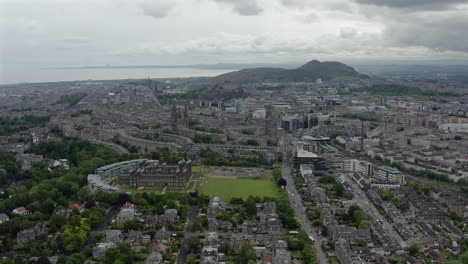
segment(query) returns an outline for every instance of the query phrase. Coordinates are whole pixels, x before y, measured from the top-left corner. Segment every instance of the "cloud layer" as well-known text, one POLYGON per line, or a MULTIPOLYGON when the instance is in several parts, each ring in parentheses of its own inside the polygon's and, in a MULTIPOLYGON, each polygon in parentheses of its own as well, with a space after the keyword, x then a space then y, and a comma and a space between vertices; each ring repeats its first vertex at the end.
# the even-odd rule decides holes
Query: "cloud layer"
POLYGON ((240 15, 245 16, 251 16, 260 14, 263 10, 257 0, 214 0, 215 2, 227 4, 232 6, 232 10, 240 15))
POLYGON ((426 58, 468 58, 468 39, 465 32, 468 27, 468 5, 466 0, 244 0, 136 0, 68 1, 43 0, 33 2, 6 0, 0 2, 0 51, 3 55, 0 66, 11 66, 21 67, 25 65, 38 67, 115 64, 182 63, 213 63, 227 61, 240 61, 263 62, 273 59, 287 61, 312 59, 371 58, 426 58))
POLYGON ((370 5, 391 7, 392 8, 400 8, 422 10, 439 10, 439 11, 444 9, 451 8, 456 5, 461 4, 467 4, 466 0, 354 0, 358 3, 370 5))

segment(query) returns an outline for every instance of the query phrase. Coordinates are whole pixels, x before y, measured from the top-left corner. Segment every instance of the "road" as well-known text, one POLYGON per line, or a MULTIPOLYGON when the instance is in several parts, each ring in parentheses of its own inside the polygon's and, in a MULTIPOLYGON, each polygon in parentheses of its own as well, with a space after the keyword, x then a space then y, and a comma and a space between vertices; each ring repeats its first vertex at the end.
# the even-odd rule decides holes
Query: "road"
POLYGON ((185 227, 184 237, 177 259, 177 264, 182 264, 186 263, 186 261, 190 253, 190 248, 188 244, 188 239, 193 236, 198 235, 200 234, 198 233, 194 233, 194 228, 195 220, 199 213, 199 209, 198 206, 191 206, 188 218, 187 217, 186 229, 185 227))
POLYGON ((405 246, 405 242, 393 227, 393 226, 386 218, 382 216, 380 212, 368 198, 364 193, 364 192, 349 176, 346 181, 352 189, 354 195, 353 200, 355 200, 358 205, 367 212, 372 213, 380 222, 388 235, 393 238, 396 243, 401 246, 405 246))
POLYGON ((289 163, 285 161, 282 168, 282 176, 287 182, 286 188, 288 195, 289 200, 295 211, 296 216, 300 219, 301 223, 302 229, 306 231, 309 236, 314 238, 315 242, 313 246, 315 250, 318 264, 325 264, 330 263, 326 255, 321 246, 321 239, 315 230, 311 226, 310 220, 308 218, 306 213, 306 209, 303 205, 302 199, 300 195, 295 187, 293 178, 291 174, 291 167, 289 163))
POLYGON ((93 230, 88 238, 82 247, 81 246, 80 252, 83 252, 83 250, 92 244, 97 235, 104 232, 114 216, 118 213, 120 209, 120 205, 114 205, 108 210, 101 223, 97 228, 93 230))

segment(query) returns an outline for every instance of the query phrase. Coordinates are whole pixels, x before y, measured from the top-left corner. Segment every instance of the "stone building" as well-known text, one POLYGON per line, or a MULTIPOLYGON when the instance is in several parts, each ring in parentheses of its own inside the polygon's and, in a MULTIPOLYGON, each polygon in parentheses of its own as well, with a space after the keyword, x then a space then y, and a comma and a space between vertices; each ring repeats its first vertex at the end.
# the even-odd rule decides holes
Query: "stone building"
POLYGON ((135 189, 142 187, 164 187, 168 186, 175 187, 185 187, 191 176, 192 170, 191 161, 182 160, 176 165, 161 165, 157 163, 154 163, 147 166, 142 166, 136 170, 131 172, 122 174, 117 177, 117 183, 127 185, 135 189))

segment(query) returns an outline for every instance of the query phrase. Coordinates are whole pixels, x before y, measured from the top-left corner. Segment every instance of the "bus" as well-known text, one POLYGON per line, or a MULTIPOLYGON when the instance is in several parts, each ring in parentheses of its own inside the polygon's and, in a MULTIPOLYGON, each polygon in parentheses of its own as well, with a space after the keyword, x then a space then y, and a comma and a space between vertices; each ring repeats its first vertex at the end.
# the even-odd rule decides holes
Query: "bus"
POLYGON ((314 244, 315 240, 312 236, 309 235, 309 237, 311 241, 312 244, 314 244))

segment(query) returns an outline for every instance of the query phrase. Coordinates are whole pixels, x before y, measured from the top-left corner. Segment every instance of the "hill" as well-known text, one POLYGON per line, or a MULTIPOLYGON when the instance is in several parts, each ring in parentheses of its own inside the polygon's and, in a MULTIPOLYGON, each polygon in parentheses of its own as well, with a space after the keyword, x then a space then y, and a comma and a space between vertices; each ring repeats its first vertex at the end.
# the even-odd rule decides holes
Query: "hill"
POLYGON ((234 82, 302 82, 306 81, 313 82, 320 78, 326 81, 335 79, 362 78, 367 78, 367 76, 359 74, 354 68, 339 62, 322 62, 315 60, 313 60, 295 69, 269 68, 259 68, 245 69, 224 74, 214 77, 217 82, 221 82, 227 80, 234 82))

